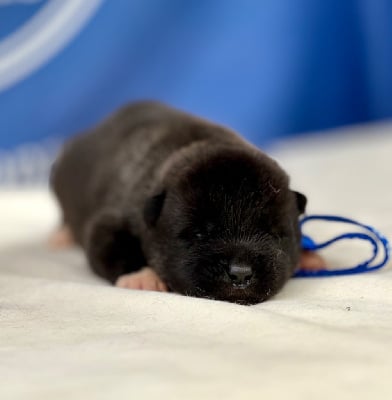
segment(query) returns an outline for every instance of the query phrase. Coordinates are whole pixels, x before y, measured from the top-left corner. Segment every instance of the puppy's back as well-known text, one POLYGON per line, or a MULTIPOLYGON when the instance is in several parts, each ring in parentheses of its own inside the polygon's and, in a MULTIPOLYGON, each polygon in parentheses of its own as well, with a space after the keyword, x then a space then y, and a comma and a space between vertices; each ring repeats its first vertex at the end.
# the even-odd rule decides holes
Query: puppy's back
POLYGON ((93 214, 103 207, 122 208, 127 201, 126 206, 139 212, 148 191, 153 184, 156 173, 164 162, 179 149, 199 140, 210 139, 215 136, 217 140, 226 140, 226 130, 160 103, 147 101, 128 105, 122 108, 93 129, 75 137, 68 141, 53 168, 51 183, 63 211, 64 222, 70 226, 76 240, 80 242, 84 224, 93 214))

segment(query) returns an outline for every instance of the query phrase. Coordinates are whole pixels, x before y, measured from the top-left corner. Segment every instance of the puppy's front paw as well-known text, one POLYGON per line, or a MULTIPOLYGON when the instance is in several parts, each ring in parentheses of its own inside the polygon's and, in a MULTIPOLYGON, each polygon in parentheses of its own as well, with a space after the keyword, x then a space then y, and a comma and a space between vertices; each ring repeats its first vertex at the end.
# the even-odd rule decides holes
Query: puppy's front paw
POLYGON ((303 250, 300 257, 299 266, 300 269, 311 271, 316 271, 324 269, 326 269, 326 264, 324 259, 319 255, 314 252, 305 250, 303 250))
POLYGON ((148 290, 166 292, 167 288, 165 284, 152 269, 148 267, 144 267, 144 268, 137 272, 132 273, 120 276, 117 280, 115 284, 118 287, 123 288, 143 290, 148 290))

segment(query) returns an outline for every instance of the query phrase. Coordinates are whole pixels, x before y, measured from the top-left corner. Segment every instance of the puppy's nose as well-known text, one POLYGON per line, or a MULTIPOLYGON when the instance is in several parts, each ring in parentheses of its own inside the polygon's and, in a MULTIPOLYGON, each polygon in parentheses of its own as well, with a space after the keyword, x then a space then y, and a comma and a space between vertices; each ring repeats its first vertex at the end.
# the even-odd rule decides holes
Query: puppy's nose
POLYGON ((229 276, 234 286, 247 287, 250 283, 250 281, 253 275, 253 271, 251 267, 244 265, 232 264, 229 268, 229 276))

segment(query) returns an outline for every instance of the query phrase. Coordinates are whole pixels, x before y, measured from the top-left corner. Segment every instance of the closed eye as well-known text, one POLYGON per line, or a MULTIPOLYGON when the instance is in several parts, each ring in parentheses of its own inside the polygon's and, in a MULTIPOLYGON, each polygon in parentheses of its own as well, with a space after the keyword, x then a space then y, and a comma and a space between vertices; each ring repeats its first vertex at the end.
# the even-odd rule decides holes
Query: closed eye
POLYGON ((201 231, 190 228, 185 228, 178 234, 178 238, 184 241, 191 242, 195 241, 193 240, 198 240, 203 239, 204 236, 202 232, 201 231))

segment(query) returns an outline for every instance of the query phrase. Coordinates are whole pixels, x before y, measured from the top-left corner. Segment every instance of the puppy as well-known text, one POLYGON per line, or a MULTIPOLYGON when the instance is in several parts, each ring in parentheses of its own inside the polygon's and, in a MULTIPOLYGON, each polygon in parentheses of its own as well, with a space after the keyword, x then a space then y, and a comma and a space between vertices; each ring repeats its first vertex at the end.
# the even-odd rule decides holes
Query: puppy
POLYGON ((83 247, 92 268, 99 275, 120 286, 161 290, 169 289, 182 294, 247 304, 262 302, 277 293, 292 275, 300 260, 300 234, 297 217, 305 211, 306 196, 289 189, 289 177, 275 161, 228 129, 155 102, 140 102, 124 107, 96 128, 72 139, 65 146, 53 168, 51 183, 63 212, 63 220, 76 242, 83 247))

